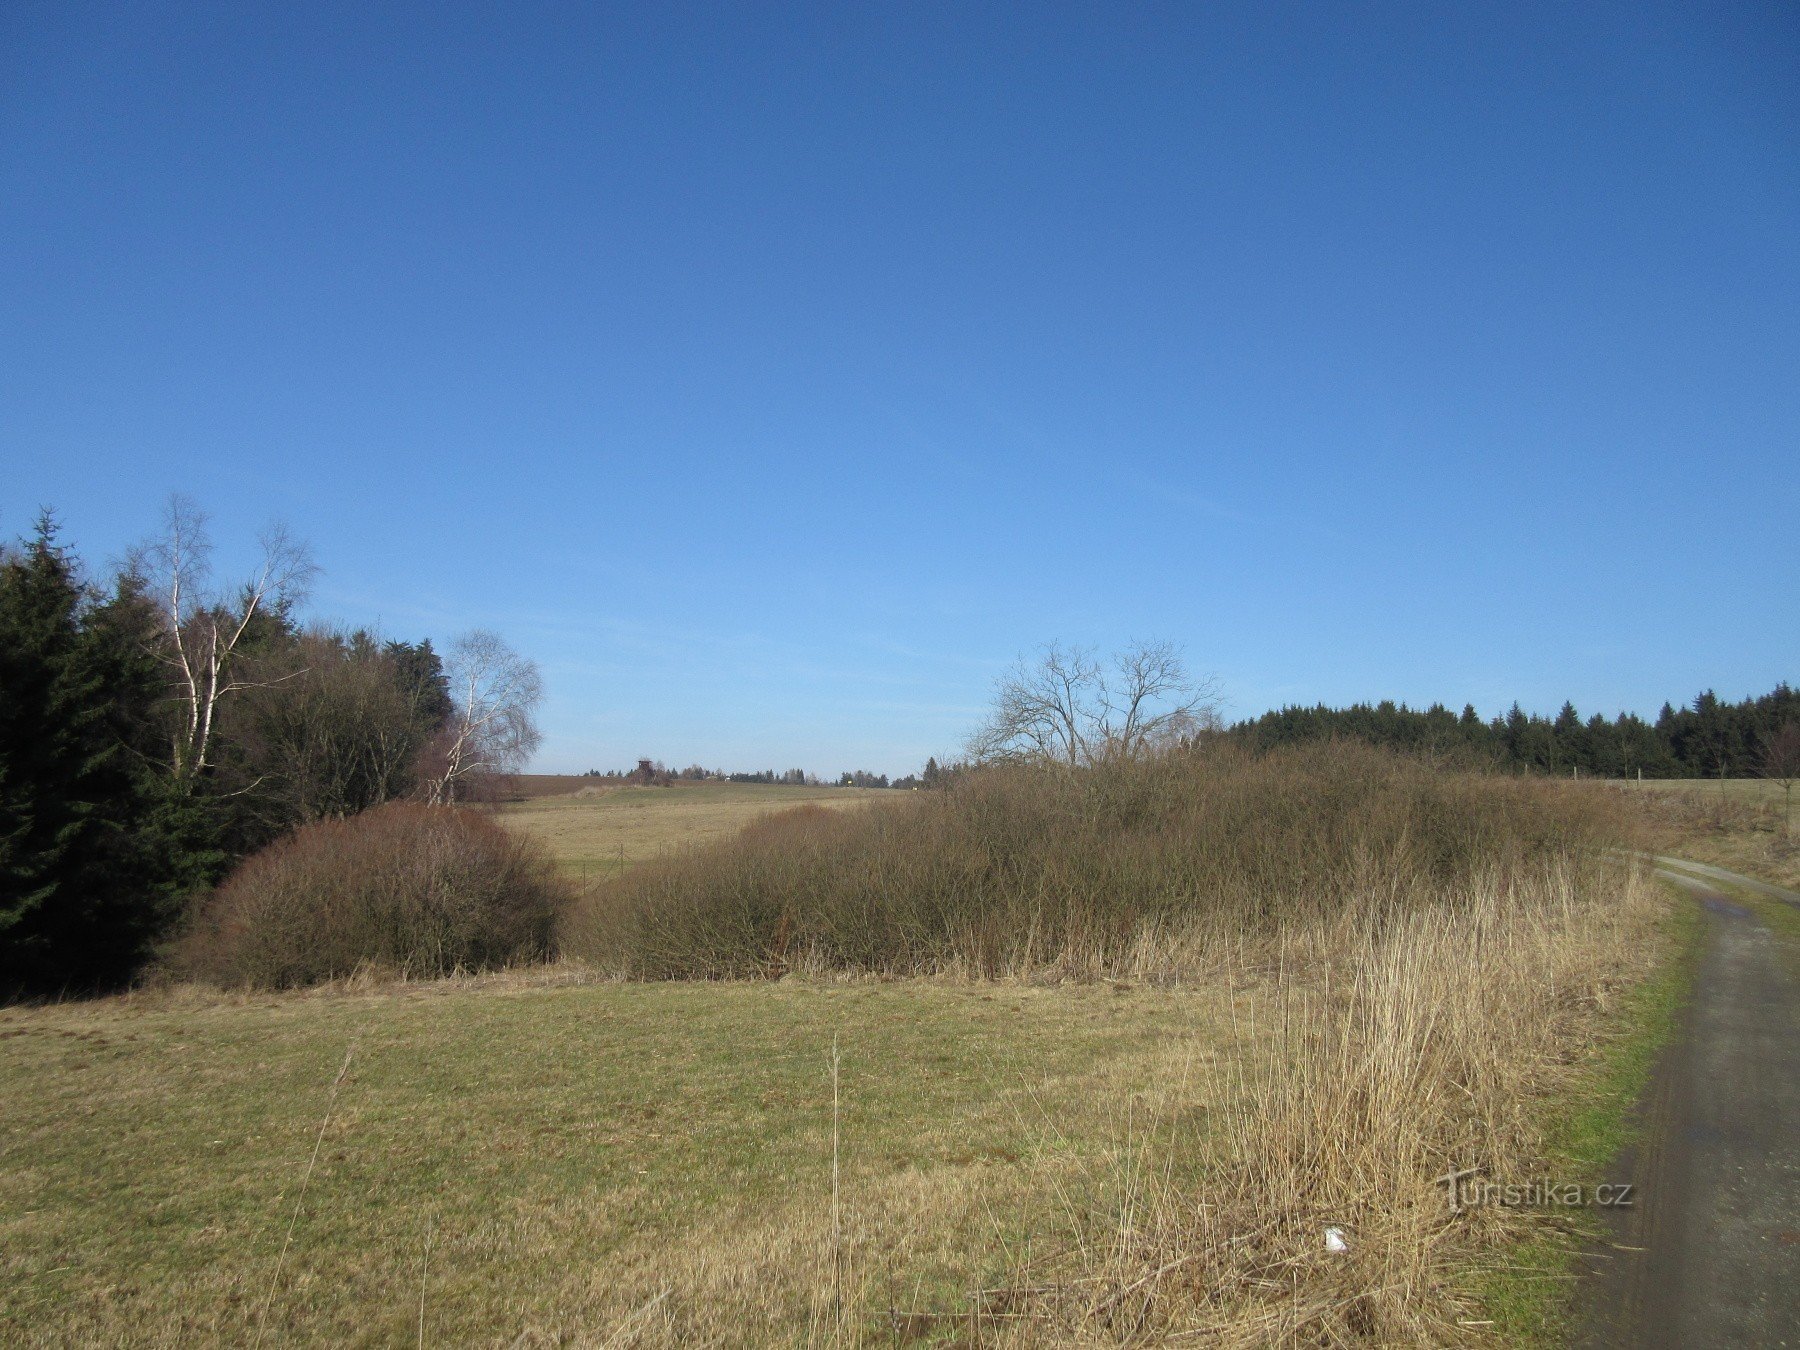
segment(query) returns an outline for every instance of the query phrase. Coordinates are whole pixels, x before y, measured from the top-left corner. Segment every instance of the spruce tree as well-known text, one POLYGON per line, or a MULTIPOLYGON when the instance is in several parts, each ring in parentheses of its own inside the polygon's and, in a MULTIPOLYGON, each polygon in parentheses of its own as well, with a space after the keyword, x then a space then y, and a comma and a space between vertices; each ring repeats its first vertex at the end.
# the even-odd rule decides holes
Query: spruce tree
POLYGON ((0 815, 0 992, 52 993, 109 986, 127 979, 162 925, 164 888, 157 884, 157 862, 146 845, 145 827, 153 810, 144 773, 130 751, 129 736, 150 723, 156 676, 97 616, 48 516, 23 548, 0 559, 0 815))

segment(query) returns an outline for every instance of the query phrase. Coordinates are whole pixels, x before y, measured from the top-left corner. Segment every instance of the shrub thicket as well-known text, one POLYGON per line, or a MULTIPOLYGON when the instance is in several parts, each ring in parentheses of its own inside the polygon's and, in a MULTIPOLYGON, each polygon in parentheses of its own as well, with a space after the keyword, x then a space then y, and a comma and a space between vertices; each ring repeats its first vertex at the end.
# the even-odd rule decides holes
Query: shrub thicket
POLYGON ((1488 774, 1449 772, 1362 745, 1328 743, 1257 754, 1229 745, 1088 769, 1000 766, 959 776, 949 787, 860 812, 793 811, 765 819, 733 840, 644 865, 593 890, 564 922, 562 950, 622 974, 647 978, 752 976, 803 966, 900 974, 956 969, 978 973, 1151 974, 1178 964, 1197 938, 1267 933, 1286 921, 1377 916, 1554 858, 1585 857, 1620 841, 1618 812, 1605 789, 1488 774))
POLYGON ((534 845, 475 812, 395 802, 349 818, 308 824, 246 860, 199 905, 186 934, 176 945, 170 962, 177 974, 229 986, 288 987, 315 983, 372 966, 423 978, 541 958, 549 953, 555 916, 568 895, 552 864, 534 845))

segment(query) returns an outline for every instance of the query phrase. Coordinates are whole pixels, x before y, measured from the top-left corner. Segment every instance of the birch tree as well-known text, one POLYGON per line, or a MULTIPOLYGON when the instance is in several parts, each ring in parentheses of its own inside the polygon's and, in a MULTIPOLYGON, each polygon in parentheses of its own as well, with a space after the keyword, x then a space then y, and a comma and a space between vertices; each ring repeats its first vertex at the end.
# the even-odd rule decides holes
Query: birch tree
POLYGON ((451 803, 466 793, 468 781, 478 776, 519 772, 542 741, 534 716, 543 694, 541 676, 535 663, 517 654, 494 632, 478 629, 454 641, 445 661, 453 707, 450 721, 442 736, 441 756, 429 783, 428 798, 433 804, 451 803))
POLYGON ((158 655, 169 668, 178 711, 171 733, 171 769, 177 782, 190 785, 208 771, 221 703, 243 690, 269 682, 241 675, 248 637, 259 624, 282 617, 303 599, 316 571, 309 549, 277 524, 260 535, 260 562, 250 577, 230 596, 212 590, 211 543, 205 514, 187 497, 174 496, 165 509, 163 534, 134 550, 126 566, 154 607, 158 632, 158 655))

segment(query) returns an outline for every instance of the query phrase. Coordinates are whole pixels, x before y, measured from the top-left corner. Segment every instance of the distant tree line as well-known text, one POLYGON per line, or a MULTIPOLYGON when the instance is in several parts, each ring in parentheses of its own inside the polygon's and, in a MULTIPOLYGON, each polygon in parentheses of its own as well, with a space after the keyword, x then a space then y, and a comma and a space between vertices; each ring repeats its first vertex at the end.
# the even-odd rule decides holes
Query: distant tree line
POLYGON ((818 783, 818 779, 798 767, 784 771, 765 770, 758 772, 736 772, 728 775, 728 781, 736 783, 756 783, 801 786, 818 783))
POLYGON ((679 770, 671 770, 661 760, 639 759, 635 768, 628 770, 610 769, 606 770, 590 769, 580 776, 612 782, 620 782, 644 786, 667 786, 677 782, 721 781, 726 777, 722 770, 711 769, 695 764, 679 770))
MULTIPOLYGON (((610 782, 657 786, 665 786, 680 782, 727 782, 741 784, 804 786, 823 786, 821 777, 801 769, 730 772, 693 765, 677 771, 668 769, 661 760, 642 759, 634 769, 587 770, 582 776, 610 782)), ((940 769, 935 758, 930 758, 921 774, 895 778, 865 770, 845 770, 830 785, 844 787, 895 789, 938 786, 947 771, 940 769)))
POLYGON ((314 570, 306 550, 278 532, 267 535, 256 572, 234 588, 213 586, 204 518, 180 499, 171 504, 161 533, 104 578, 88 576, 46 512, 29 538, 0 549, 0 995, 77 992, 117 986, 130 978, 177 922, 189 897, 216 883, 235 862, 298 825, 348 816, 400 797, 449 802, 469 796, 485 775, 517 769, 535 746, 536 671, 488 633, 460 638, 446 661, 430 642, 385 641, 370 632, 301 624, 295 616, 314 570))
POLYGON ((1708 690, 1680 708, 1666 703, 1653 723, 1631 713, 1583 718, 1568 701, 1553 718, 1525 713, 1516 702, 1505 714, 1484 721, 1470 704, 1458 715, 1439 703, 1422 710, 1389 701, 1345 707, 1286 707, 1234 725, 1227 734, 1262 748, 1338 736, 1411 751, 1470 757, 1526 771, 1608 777, 1747 777, 1763 772, 1784 728, 1800 722, 1800 694, 1784 682, 1769 693, 1729 703, 1708 690))

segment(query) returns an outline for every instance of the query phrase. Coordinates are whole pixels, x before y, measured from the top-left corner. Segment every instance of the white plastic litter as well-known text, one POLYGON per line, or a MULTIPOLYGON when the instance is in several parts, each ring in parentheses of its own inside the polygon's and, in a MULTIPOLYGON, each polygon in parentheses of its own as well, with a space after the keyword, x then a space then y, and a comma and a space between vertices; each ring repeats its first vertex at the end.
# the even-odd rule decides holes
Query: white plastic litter
POLYGON ((1329 1226, 1324 1229, 1326 1251, 1333 1253, 1343 1253, 1349 1249, 1342 1229, 1335 1226, 1329 1226))

